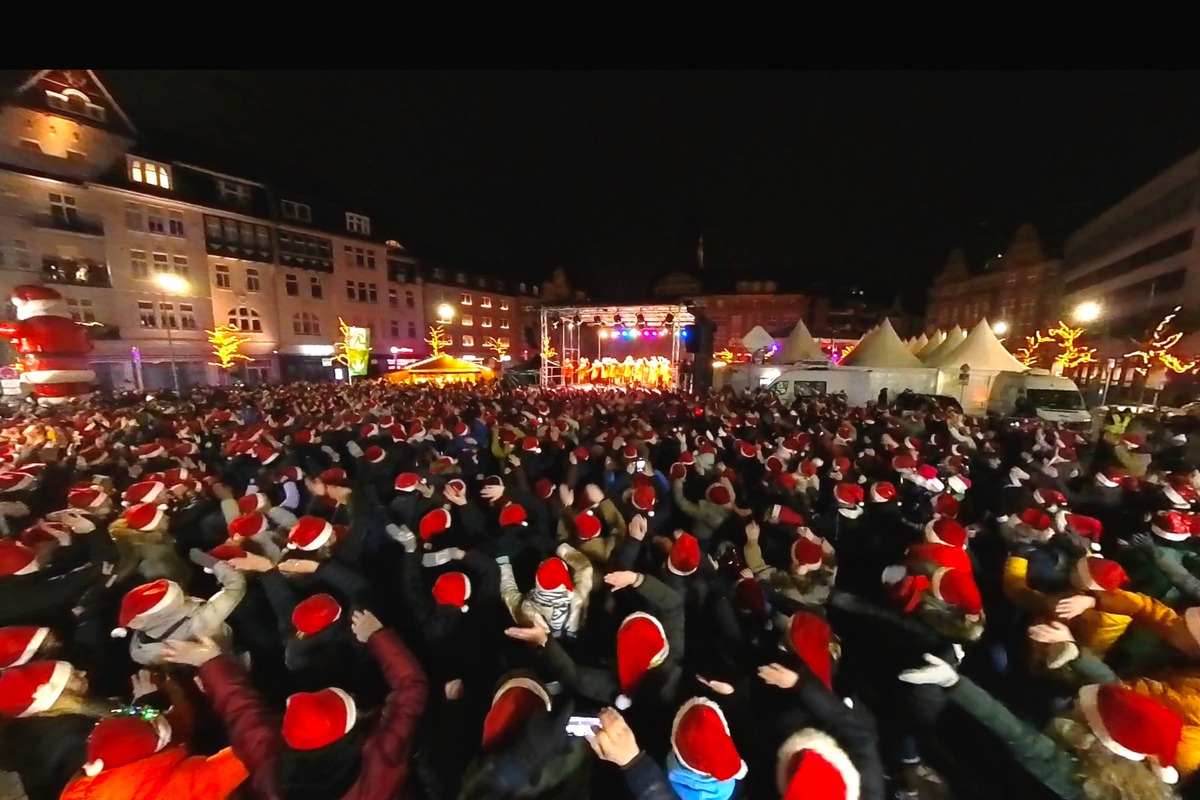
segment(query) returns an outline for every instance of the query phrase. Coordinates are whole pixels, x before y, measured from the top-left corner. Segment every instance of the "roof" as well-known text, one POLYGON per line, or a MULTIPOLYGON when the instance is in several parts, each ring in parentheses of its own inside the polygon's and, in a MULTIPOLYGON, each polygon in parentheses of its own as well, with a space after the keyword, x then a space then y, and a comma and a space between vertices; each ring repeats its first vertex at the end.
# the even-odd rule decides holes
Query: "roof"
POLYGON ((827 356, 816 342, 812 336, 803 320, 799 320, 794 327, 782 346, 780 353, 780 360, 787 362, 795 362, 805 360, 827 360, 827 356))
POLYGON ((418 361, 408 365, 398 372, 405 373, 414 373, 422 375, 435 374, 453 374, 478 373, 491 370, 483 366, 456 358, 445 353, 418 361))
POLYGON ((957 346, 925 362, 930 366, 941 368, 958 368, 965 364, 973 370, 1024 372, 1027 368, 1008 352, 996 337, 990 324, 986 319, 982 319, 966 338, 957 346))
POLYGON ((959 346, 966 339, 966 333, 957 324, 936 347, 923 350, 919 355, 919 359, 926 364, 934 364, 939 359, 959 346))
POLYGON ((878 328, 867 334, 843 361, 842 365, 886 368, 908 368, 925 366, 907 348, 896 332, 889 319, 885 318, 878 328))

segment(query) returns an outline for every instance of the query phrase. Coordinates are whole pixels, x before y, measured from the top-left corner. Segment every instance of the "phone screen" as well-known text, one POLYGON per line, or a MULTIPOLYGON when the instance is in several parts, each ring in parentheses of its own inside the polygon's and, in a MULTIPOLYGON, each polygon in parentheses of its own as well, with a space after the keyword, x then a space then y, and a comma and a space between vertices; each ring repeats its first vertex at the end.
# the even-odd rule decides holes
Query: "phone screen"
POLYGON ((568 735, 581 738, 592 734, 596 730, 602 726, 598 717, 576 716, 570 716, 565 730, 568 735))
POLYGON ((644 459, 639 459, 635 461, 635 468, 638 472, 644 470, 646 463, 644 459))

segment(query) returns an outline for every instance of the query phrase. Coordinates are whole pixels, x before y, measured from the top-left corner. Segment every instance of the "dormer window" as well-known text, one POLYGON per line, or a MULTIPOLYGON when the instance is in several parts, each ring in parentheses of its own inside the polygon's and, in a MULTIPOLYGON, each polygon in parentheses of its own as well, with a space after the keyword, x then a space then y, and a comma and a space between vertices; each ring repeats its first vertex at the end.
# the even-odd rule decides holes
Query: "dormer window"
POLYGON ((348 231, 365 235, 370 235, 370 217, 348 212, 346 214, 346 226, 348 231))
POLYGON ((172 184, 169 168, 159 163, 131 157, 128 161, 129 168, 128 173, 129 177, 133 182, 146 184, 169 190, 172 184))
POLYGON ((63 111, 87 117, 102 122, 106 120, 106 113, 104 108, 93 103, 89 99, 84 93, 76 89, 69 88, 60 93, 50 90, 46 90, 47 103, 52 109, 63 111))
POLYGON ((311 208, 306 204, 296 202, 288 200, 281 200, 281 207, 282 214, 285 218, 303 222, 311 222, 311 208))
POLYGON ((228 201, 240 204, 245 204, 250 201, 252 192, 250 186, 234 181, 219 179, 218 184, 219 192, 221 200, 228 201))

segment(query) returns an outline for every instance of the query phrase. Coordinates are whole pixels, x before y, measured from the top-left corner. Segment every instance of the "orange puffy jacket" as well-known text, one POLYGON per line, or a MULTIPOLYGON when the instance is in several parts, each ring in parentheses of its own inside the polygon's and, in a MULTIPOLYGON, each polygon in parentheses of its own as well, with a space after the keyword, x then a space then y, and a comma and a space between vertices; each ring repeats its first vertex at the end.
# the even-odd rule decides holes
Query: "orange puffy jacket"
POLYGON ((93 777, 81 777, 73 781, 64 789, 60 800, 225 800, 249 775, 242 763, 228 747, 209 757, 188 755, 184 747, 174 747, 144 759, 101 772, 93 777))

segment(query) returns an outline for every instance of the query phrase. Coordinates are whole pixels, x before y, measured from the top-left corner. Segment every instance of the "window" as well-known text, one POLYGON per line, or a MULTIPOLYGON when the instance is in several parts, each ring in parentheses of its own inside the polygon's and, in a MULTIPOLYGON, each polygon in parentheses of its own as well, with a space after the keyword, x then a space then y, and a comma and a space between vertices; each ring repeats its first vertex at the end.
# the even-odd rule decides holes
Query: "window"
POLYGON ((367 302, 368 299, 367 286, 366 282, 361 281, 357 283, 357 300, 360 302, 367 302))
POLYGON ((141 231, 145 230, 145 220, 142 206, 130 203, 126 205, 125 212, 125 217, 127 229, 133 231, 141 231))
POLYGON ((369 269, 376 269, 376 258, 374 250, 366 250, 366 264, 369 269))
POLYGON ((474 325, 473 315, 462 315, 461 320, 461 325, 464 326, 469 327, 474 325))
POLYGON ((248 292, 259 292, 261 284, 260 281, 260 274, 258 268, 247 268, 246 273, 246 288, 248 292))
POLYGON ((388 287, 388 303, 389 307, 398 307, 399 303, 398 296, 398 290, 394 288, 388 287))
POLYGON ((173 211, 169 211, 168 229, 171 236, 184 237, 185 233, 183 216, 181 212, 173 211))
POLYGON ((481 318, 481 327, 486 328, 492 328, 492 318, 489 316, 485 316, 481 318))
POLYGON ((292 316, 293 328, 293 333, 297 335, 321 335, 321 328, 319 319, 315 314, 308 312, 298 312, 292 316))
POLYGON ((255 225, 256 243, 259 249, 264 250, 269 250, 271 246, 271 237, 270 230, 267 226, 255 225))
POLYGON ((231 289, 231 279, 229 267, 223 264, 217 264, 215 267, 215 273, 216 287, 224 289, 231 289))
POLYGON ((466 274, 462 272, 457 272, 455 278, 457 283, 462 284, 466 284, 467 280, 466 274))
POLYGON ((256 243, 256 237, 255 226, 251 223, 243 221, 239 222, 240 238, 241 244, 246 247, 254 247, 256 243))
POLYGON ((377 286, 375 283, 370 283, 368 287, 369 295, 369 302, 374 303, 378 303, 377 286))
POLYGON ((453 335, 447 333, 446 338, 446 346, 453 346, 454 342, 453 339, 453 335))
POLYGON ((241 183, 222 179, 218 179, 218 187, 221 200, 242 204, 248 203, 251 198, 251 187, 241 183))
POLYGON ((130 253, 131 273, 135 279, 145 279, 149 278, 149 271, 146 253, 144 250, 131 249, 130 253))
POLYGON ((165 189, 171 189, 171 181, 168 167, 158 163, 139 159, 129 158, 129 176, 132 181, 159 187, 165 189))
POLYGON ((159 307, 162 324, 163 329, 178 329, 178 326, 173 303, 166 303, 160 302, 159 307))
POLYGON ((261 319, 258 313, 252 309, 244 307, 239 307, 231 310, 228 321, 232 325, 236 325, 240 330, 245 331, 261 332, 262 328, 261 319))
POLYGON ((180 327, 185 330, 195 330, 197 326, 193 304, 185 304, 181 303, 179 307, 180 309, 180 327))
POLYGON ((390 323, 390 334, 392 338, 400 338, 400 324, 398 320, 392 320, 390 323))
POLYGON ((317 299, 323 298, 323 287, 320 279, 314 276, 310 276, 310 294, 312 298, 317 299))
POLYGON ((406 307, 411 308, 415 308, 415 298, 413 290, 406 290, 405 295, 405 301, 406 307))
POLYGON ((479 306, 481 308, 492 308, 492 298, 489 296, 481 296, 479 306))
POLYGON ((438 267, 434 267, 431 272, 432 278, 436 280, 440 280, 444 277, 444 273, 442 269, 438 267))
POLYGON ((138 301, 140 327, 145 328, 155 328, 159 325, 153 302, 145 301, 138 301))
POLYGON ((417 334, 415 322, 409 321, 408 326, 407 337, 410 339, 415 339, 417 334))
POLYGON ((308 205, 288 200, 281 200, 281 207, 282 215, 286 218, 304 222, 311 222, 311 209, 308 205))
POLYGON ((38 140, 26 138, 22 138, 20 141, 20 146, 24 149, 38 153, 43 153, 42 148, 38 140))
POLYGON ((49 199, 52 216, 56 222, 75 225, 79 222, 78 210, 75 197, 54 193, 49 193, 49 199))
POLYGON ((106 118, 106 110, 101 106, 92 103, 84 93, 74 88, 69 88, 60 93, 52 90, 46 90, 47 103, 51 108, 76 114, 103 122, 106 118))
POLYGON ((499 322, 499 328, 505 330, 509 329, 509 322, 507 318, 502 318, 499 322))
POLYGON ((16 260, 16 268, 22 270, 32 270, 33 267, 26 241, 18 239, 13 239, 13 246, 14 256, 16 260))
POLYGON ((205 216, 205 234, 208 239, 217 240, 222 239, 222 224, 220 218, 211 216, 205 216))
POLYGON ((468 306, 473 304, 472 295, 468 293, 462 293, 460 296, 460 304, 463 305, 468 305, 468 306))
POLYGON ((164 274, 170 272, 170 263, 168 253, 157 251, 152 254, 153 274, 164 274))
POLYGON ((96 319, 93 308, 92 300, 67 298, 66 302, 73 320, 77 322, 95 322, 96 319))
POLYGON ((462 335, 462 345, 465 347, 474 347, 474 340, 472 335, 462 335))
POLYGON ((357 233, 370 235, 370 221, 369 217, 347 212, 346 215, 346 224, 347 230, 357 233))
POLYGON ((161 209, 151 208, 147 209, 147 228, 150 233, 165 234, 167 229, 166 219, 163 214, 161 209))
POLYGON ((509 346, 510 342, 508 337, 504 336, 505 337, 498 337, 499 343, 505 346, 509 346))
POLYGON ((346 290, 347 298, 352 301, 357 299, 356 291, 355 286, 355 282, 351 280, 346 280, 346 290))
POLYGON ((297 276, 292 274, 285 274, 285 291, 288 296, 299 296, 299 285, 297 276))
POLYGON ((186 255, 176 254, 172 256, 172 261, 175 274, 184 278, 189 278, 189 271, 188 259, 186 255))
POLYGON ((501 299, 499 302, 499 310, 505 311, 509 310, 509 301, 505 299, 501 299))

